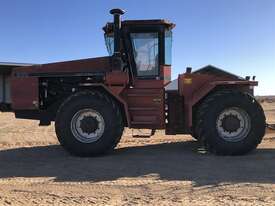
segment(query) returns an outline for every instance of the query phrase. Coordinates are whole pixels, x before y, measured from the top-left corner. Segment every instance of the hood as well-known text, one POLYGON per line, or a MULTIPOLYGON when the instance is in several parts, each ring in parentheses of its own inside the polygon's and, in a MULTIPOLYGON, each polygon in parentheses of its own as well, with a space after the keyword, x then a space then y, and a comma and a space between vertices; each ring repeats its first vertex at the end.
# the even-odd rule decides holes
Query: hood
POLYGON ((97 73, 104 73, 111 70, 110 61, 110 57, 99 57, 97 58, 93 58, 77 60, 60 62, 45 64, 37 65, 22 67, 18 67, 14 69, 14 73, 18 75, 22 74, 30 76, 55 76, 72 75, 76 75, 81 76, 82 74, 97 73))
MULTIPOLYGON (((194 74, 206 74, 218 77, 222 77, 227 78, 233 80, 239 81, 240 80, 245 80, 245 79, 239 76, 233 74, 229 72, 223 70, 217 67, 211 65, 207 65, 207 66, 201 68, 191 73, 194 74)), ((176 80, 172 80, 165 88, 165 90, 169 91, 178 90, 178 79, 174 79, 176 80)))
POLYGON ((214 75, 220 77, 225 77, 232 78, 238 80, 243 80, 245 79, 239 76, 226 71, 219 68, 211 65, 207 65, 207 66, 201 68, 193 72, 195 74, 205 74, 214 75))

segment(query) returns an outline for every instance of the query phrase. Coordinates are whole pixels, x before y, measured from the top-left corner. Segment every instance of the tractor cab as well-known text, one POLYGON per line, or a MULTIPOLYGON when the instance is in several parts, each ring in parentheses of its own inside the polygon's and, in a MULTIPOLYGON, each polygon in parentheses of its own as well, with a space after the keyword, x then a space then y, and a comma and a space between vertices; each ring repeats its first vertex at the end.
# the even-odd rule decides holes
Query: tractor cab
POLYGON ((107 23, 103 29, 105 32, 105 42, 109 55, 115 58, 121 58, 122 62, 120 69, 124 70, 128 69, 132 83, 137 82, 140 80, 160 80, 157 82, 162 82, 162 87, 171 80, 172 36, 172 30, 176 25, 165 20, 132 20, 120 21, 119 16, 124 12, 116 8, 114 12, 112 9, 110 13, 114 14, 114 23, 107 23))
POLYGON ((124 12, 119 9, 114 9, 109 12, 114 15, 114 19, 113 23, 107 23, 104 28, 106 45, 108 52, 111 57, 112 71, 116 70, 117 72, 111 72, 110 79, 114 79, 114 76, 118 73, 118 79, 123 82, 122 77, 126 73, 129 79, 128 83, 121 95, 127 104, 129 112, 128 118, 129 124, 132 128, 144 128, 159 129, 165 127, 165 114, 164 110, 165 104, 165 94, 164 87, 171 81, 171 60, 172 38, 172 30, 176 25, 165 20, 131 20, 121 21, 120 17, 124 12))

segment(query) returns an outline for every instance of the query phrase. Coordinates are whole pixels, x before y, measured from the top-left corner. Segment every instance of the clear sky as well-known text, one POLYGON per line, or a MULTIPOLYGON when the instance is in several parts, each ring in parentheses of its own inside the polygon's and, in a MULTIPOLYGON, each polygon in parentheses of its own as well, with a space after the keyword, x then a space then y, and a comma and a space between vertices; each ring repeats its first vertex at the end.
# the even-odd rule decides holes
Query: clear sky
POLYGON ((179 73, 183 73, 188 65, 196 69, 206 65, 211 64, 242 76, 255 75, 260 82, 255 94, 268 95, 275 94, 275 0, 155 0, 45 0, 0 0, 0 61, 43 63, 100 56, 107 55, 105 47, 102 28, 107 21, 113 21, 108 12, 111 8, 118 7, 125 9, 127 13, 122 17, 126 19, 141 19, 162 18, 169 19, 177 25, 174 30, 173 49, 173 61, 172 74, 175 79, 179 73))

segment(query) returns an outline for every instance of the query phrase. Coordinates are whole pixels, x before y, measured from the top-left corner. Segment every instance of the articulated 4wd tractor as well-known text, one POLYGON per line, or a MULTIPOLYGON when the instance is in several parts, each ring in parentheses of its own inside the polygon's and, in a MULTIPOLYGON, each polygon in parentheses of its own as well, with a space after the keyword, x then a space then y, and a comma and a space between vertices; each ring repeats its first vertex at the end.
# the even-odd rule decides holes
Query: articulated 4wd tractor
POLYGON ((133 20, 121 21, 120 17, 125 12, 119 9, 114 9, 109 12, 114 16, 114 22, 106 24, 104 28, 106 45, 110 56, 63 62, 17 67, 10 70, 10 87, 11 101, 2 108, 10 107, 17 118, 32 119, 40 120, 40 125, 48 125, 54 120, 57 137, 63 147, 72 154, 80 156, 90 156, 102 154, 114 149, 122 136, 124 127, 155 130, 162 129, 169 135, 184 134, 190 134, 205 146, 208 151, 220 155, 242 155, 256 148, 264 136, 266 124, 263 110, 253 96, 253 87, 258 85, 255 79, 250 77, 242 78, 210 65, 193 72, 191 68, 187 68, 185 73, 179 75, 177 80, 171 81, 171 62, 172 30, 176 25, 165 20, 133 20))

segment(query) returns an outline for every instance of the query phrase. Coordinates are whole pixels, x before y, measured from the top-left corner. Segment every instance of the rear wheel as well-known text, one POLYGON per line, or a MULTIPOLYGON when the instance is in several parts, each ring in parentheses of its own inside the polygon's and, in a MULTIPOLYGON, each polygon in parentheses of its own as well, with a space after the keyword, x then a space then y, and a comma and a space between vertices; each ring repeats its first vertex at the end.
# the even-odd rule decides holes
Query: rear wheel
POLYGON ((60 107, 58 111, 55 123, 56 133, 59 141, 64 148, 71 153, 78 156, 91 156, 105 153, 113 149, 119 141, 122 135, 124 127, 120 111, 115 102, 105 94, 95 91, 91 91, 87 92, 80 92, 73 95, 66 100, 60 107))
POLYGON ((258 144, 260 144, 265 133, 265 115, 260 105, 250 94, 232 90, 226 90, 224 91, 219 91, 211 95, 204 100, 197 113, 195 129, 198 138, 210 152, 220 155, 240 155, 245 154, 256 148, 258 144))

